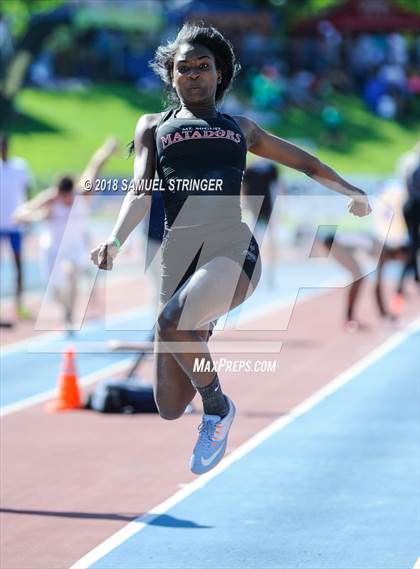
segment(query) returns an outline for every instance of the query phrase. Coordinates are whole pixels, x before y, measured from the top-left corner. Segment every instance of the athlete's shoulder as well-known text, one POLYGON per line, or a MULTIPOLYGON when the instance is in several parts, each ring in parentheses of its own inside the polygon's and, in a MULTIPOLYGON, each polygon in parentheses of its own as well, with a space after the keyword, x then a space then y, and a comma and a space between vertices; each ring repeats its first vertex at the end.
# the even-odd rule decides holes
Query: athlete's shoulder
POLYGON ((247 141, 248 148, 254 146, 259 140, 264 131, 256 122, 249 118, 242 115, 236 115, 232 116, 244 133, 247 141))
POLYGON ((136 133, 141 132, 153 131, 159 123, 162 117, 163 113, 151 113, 147 114, 143 114, 139 119, 136 126, 136 133))
POLYGON ((1 159, 0 161, 0 165, 6 167, 6 166, 10 169, 17 171, 26 171, 28 168, 27 163, 24 158, 14 156, 10 158, 5 162, 4 163, 1 159))
POLYGON ((149 114, 143 114, 139 119, 136 125, 134 139, 134 148, 140 148, 145 145, 150 146, 154 141, 154 137, 157 125, 158 125, 161 119, 162 113, 151 113, 149 114))

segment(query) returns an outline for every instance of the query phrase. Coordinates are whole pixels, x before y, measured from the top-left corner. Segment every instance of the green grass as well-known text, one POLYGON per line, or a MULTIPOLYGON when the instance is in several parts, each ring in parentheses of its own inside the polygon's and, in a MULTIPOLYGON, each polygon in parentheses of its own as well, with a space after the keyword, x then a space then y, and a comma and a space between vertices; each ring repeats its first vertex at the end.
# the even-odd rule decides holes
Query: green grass
POLYGON ((144 113, 159 111, 160 101, 150 95, 140 94, 133 88, 123 85, 96 86, 85 91, 67 93, 26 89, 18 95, 17 109, 20 115, 12 126, 13 138, 13 153, 25 157, 36 177, 44 181, 61 172, 77 173, 81 171, 94 151, 98 148, 107 136, 116 136, 122 147, 118 155, 110 159, 106 167, 106 172, 129 177, 132 171, 132 160, 127 160, 125 146, 133 137, 134 128, 139 117, 144 113))
POLYGON ((321 144, 320 135, 323 129, 320 117, 315 113, 308 113, 296 108, 288 110, 283 122, 279 122, 274 130, 278 135, 287 139, 292 138, 303 138, 310 139, 316 144, 318 157, 339 171, 345 173, 380 174, 391 174, 394 170, 395 164, 399 157, 414 145, 419 136, 419 122, 415 122, 414 117, 408 117, 403 121, 399 122, 383 120, 368 111, 361 100, 355 97, 336 95, 333 101, 335 106, 341 113, 344 119, 344 127, 345 139, 342 148, 321 144))
MULTIPOLYGON (((123 146, 131 140, 138 117, 145 112, 158 112, 161 107, 160 96, 137 91, 130 86, 119 84, 95 85, 84 91, 67 93, 26 89, 19 94, 16 107, 20 114, 10 128, 14 134, 12 153, 26 158, 40 185, 49 182, 54 175, 62 172, 79 173, 91 155, 107 136, 115 135, 123 146)), ((320 144, 321 120, 315 113, 307 113, 297 109, 288 110, 286 116, 270 130, 285 138, 313 140, 320 158, 342 173, 360 173, 387 174, 392 172, 397 158, 414 144, 418 136, 416 125, 408 121, 404 124, 381 120, 369 113, 356 97, 336 96, 335 103, 343 114, 345 121, 346 142, 342 150, 320 144)), ((129 177, 132 170, 132 161, 126 159, 126 151, 123 147, 120 154, 109 161, 105 172, 129 177)))

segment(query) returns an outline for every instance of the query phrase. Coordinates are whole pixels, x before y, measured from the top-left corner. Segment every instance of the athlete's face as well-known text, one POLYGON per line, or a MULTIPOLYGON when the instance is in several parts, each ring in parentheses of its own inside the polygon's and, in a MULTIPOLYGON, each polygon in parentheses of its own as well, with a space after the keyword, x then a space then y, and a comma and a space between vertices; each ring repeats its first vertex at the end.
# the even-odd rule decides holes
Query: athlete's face
POLYGON ((210 50, 204 46, 188 44, 182 44, 178 49, 174 57, 173 76, 173 85, 181 101, 185 103, 214 103, 218 81, 220 81, 221 73, 216 68, 214 56, 210 50))

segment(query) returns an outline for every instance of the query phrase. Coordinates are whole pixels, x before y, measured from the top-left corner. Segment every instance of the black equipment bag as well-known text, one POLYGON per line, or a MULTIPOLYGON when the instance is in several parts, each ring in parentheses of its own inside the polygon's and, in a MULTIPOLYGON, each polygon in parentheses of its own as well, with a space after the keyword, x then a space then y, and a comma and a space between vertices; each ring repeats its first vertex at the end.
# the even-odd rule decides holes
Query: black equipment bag
POLYGON ((132 378, 124 380, 109 379, 99 383, 89 397, 86 407, 93 410, 105 413, 123 413, 127 414, 142 413, 157 413, 158 411, 154 400, 153 387, 135 380, 132 378))
MULTIPOLYGON (((134 376, 147 354, 146 352, 139 352, 125 379, 108 379, 103 381, 96 385, 94 390, 89 396, 85 408, 104 413, 123 413, 127 414, 144 413, 159 413, 154 400, 153 388, 151 384, 144 382, 141 378, 134 376)), ((147 340, 152 341, 154 337, 153 331, 149 336, 147 340)))

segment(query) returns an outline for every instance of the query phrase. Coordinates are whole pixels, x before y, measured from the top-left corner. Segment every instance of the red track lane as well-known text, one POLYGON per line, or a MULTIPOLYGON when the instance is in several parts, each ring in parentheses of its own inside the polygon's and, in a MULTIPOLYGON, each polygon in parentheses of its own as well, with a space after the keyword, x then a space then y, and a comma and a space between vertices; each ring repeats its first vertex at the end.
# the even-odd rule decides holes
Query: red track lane
MULTIPOLYGON (((4 569, 61 569, 69 566, 132 519, 166 499, 194 477, 188 470, 188 461, 195 439, 199 416, 191 415, 174 422, 166 422, 155 416, 106 416, 84 411, 50 415, 45 414, 41 405, 2 418, 1 433, 2 457, 2 549, 0 566, 4 569)), ((285 413, 369 352, 396 331, 378 320, 371 304, 372 294, 368 283, 359 310, 372 325, 370 331, 351 334, 345 332, 341 321, 345 291, 337 290, 308 301, 295 308, 288 331, 269 335, 284 342, 282 352, 274 357, 278 361, 276 374, 222 374, 224 390, 234 399, 238 409, 238 416, 230 437, 230 450, 240 445, 280 415, 285 413)), ((419 314, 419 301, 413 295, 406 307, 407 321, 419 314)), ((268 324, 276 321, 282 311, 274 311, 264 319, 268 324)))

